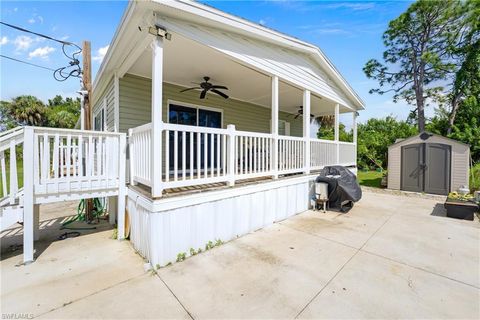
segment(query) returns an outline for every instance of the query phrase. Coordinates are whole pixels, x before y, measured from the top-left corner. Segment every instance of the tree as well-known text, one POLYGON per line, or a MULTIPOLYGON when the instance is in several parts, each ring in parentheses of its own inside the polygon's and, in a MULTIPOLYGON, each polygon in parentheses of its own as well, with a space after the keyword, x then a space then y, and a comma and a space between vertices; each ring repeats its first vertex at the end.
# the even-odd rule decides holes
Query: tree
POLYGON ((10 102, 4 101, 0 101, 0 122, 1 120, 0 128, 0 132, 6 130, 12 129, 13 128, 17 125, 16 122, 9 112, 10 108, 10 102))
POLYGON ((403 138, 407 138, 416 134, 416 128, 404 121, 397 121, 392 115, 385 118, 381 119, 370 118, 366 123, 358 125, 357 160, 359 167, 364 168, 378 167, 381 168, 386 169, 387 165, 387 159, 388 147, 398 139, 403 138))
POLYGON ((466 17, 466 23, 464 33, 466 34, 462 43, 456 48, 454 48, 454 54, 458 55, 461 62, 460 69, 456 72, 452 92, 450 96, 451 102, 451 110, 448 119, 447 135, 451 134, 453 129, 457 112, 459 108, 462 104, 462 100, 476 94, 478 95, 480 84, 480 18, 480 1, 470 0, 465 5, 467 14, 466 17))
POLYGON ((408 103, 416 107, 418 131, 425 131, 425 108, 430 100, 435 101, 442 97, 444 88, 439 84, 453 74, 458 67, 452 59, 453 48, 459 43, 465 21, 464 15, 465 11, 460 1, 453 0, 441 1, 433 1, 419 0, 411 5, 406 12, 390 22, 388 28, 383 35, 383 41, 386 49, 383 53, 384 64, 375 59, 369 60, 363 69, 367 77, 377 80, 380 88, 371 89, 369 93, 376 93, 383 94, 389 92, 394 92, 394 102, 403 99, 408 103))
POLYGON ((75 99, 69 98, 63 99, 63 97, 57 94, 53 99, 49 99, 47 110, 47 121, 46 125, 50 127, 70 128, 74 128, 77 122, 80 115, 80 99, 75 99))
POLYGON ((24 95, 14 98, 10 103, 5 105, 8 114, 18 125, 41 126, 44 124, 46 115, 46 110, 45 106, 42 101, 35 97, 30 95, 24 95))

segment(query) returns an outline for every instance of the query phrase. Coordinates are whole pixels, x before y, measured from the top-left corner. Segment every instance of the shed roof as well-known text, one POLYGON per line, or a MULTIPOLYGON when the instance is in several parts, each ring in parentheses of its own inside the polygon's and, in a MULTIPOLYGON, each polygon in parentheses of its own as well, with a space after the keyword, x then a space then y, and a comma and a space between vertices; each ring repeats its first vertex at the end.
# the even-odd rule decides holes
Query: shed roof
MULTIPOLYGON (((423 134, 426 134, 430 136, 434 136, 440 139, 444 140, 449 143, 454 144, 454 143, 464 145, 468 147, 470 147, 470 145, 464 143, 457 140, 442 136, 442 135, 435 134, 425 131, 418 134, 405 139, 398 139, 391 145, 387 148, 390 148, 400 144, 409 144, 407 143, 419 137, 423 134)), ((428 140, 428 138, 424 140, 428 140)))

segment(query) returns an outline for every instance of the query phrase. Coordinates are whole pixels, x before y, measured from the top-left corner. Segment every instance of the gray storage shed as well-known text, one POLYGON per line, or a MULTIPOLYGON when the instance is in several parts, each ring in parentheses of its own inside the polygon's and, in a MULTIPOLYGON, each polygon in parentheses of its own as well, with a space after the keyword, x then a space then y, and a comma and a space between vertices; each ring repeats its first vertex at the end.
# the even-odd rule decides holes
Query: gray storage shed
POLYGON ((428 193, 446 195, 450 192, 455 191, 461 186, 468 186, 469 182, 469 172, 470 150, 469 145, 438 135, 424 132, 415 136, 402 140, 396 142, 388 148, 388 188, 393 189, 428 193))

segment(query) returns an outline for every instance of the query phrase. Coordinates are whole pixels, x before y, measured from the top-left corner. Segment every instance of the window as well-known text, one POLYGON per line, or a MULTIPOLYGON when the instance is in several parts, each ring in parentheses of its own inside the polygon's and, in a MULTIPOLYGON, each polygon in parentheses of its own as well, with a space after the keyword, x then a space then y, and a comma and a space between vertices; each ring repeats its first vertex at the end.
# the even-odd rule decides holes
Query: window
MULTIPOLYGON (((222 111, 215 109, 173 102, 169 103, 168 114, 168 122, 176 124, 216 128, 222 128, 222 111)), ((205 135, 200 135, 200 141, 197 138, 197 133, 186 133, 185 138, 185 159, 186 167, 189 168, 191 159, 193 158, 193 167, 197 169, 197 163, 198 159, 197 154, 197 144, 200 142, 200 164, 202 168, 204 167, 205 157, 204 151, 205 135), (190 144, 193 140, 193 157, 190 157, 190 144), (190 135, 193 135, 192 140, 190 139, 190 135)), ((213 147, 208 140, 207 147, 207 167, 213 166, 218 168, 221 164, 216 165, 218 148, 216 146, 222 142, 216 137, 214 138, 213 147), (212 147, 214 156, 211 157, 212 147)), ((170 151, 169 155, 170 171, 172 171, 174 167, 175 156, 173 152, 175 140, 174 132, 169 132, 169 139, 170 151)), ((182 134, 176 136, 178 149, 181 150, 183 139, 182 134)), ((183 164, 182 153, 177 154, 179 168, 183 164)))
POLYGON ((105 120, 106 111, 105 113, 107 103, 106 100, 105 98, 102 107, 98 110, 94 116, 94 125, 93 129, 96 131, 105 131, 106 126, 105 123, 106 118, 105 120))

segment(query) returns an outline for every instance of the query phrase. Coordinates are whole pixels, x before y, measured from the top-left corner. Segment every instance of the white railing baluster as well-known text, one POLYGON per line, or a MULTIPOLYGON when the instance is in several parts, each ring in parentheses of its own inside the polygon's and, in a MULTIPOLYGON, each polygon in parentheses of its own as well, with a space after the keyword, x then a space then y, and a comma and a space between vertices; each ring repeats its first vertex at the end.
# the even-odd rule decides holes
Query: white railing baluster
POLYGON ((186 180, 186 132, 184 131, 182 131, 182 180, 186 180))
POLYGON ((4 151, 1 151, 0 154, 0 163, 2 179, 2 192, 3 192, 1 196, 3 197, 7 195, 8 194, 7 183, 5 157, 4 151))
POLYGON ((15 202, 16 195, 18 191, 18 179, 17 172, 16 151, 16 146, 15 139, 10 140, 10 204, 14 204, 15 202))
POLYGON ((173 162, 174 170, 174 181, 177 181, 178 179, 178 132, 176 129, 174 132, 174 164, 173 162))
POLYGON ((171 131, 167 130, 165 132, 165 156, 165 181, 168 182, 170 178, 170 136, 170 132, 171 131))
POLYGON ((194 133, 190 131, 189 135, 189 139, 190 147, 189 145, 190 153, 190 179, 192 180, 194 177, 194 154, 193 141, 194 141, 193 137, 194 133))
POLYGON ((210 174, 212 178, 214 175, 214 152, 215 148, 214 143, 214 135, 212 132, 210 135, 210 174))
POLYGON ((200 179, 201 179, 201 133, 196 133, 197 135, 197 178, 200 179))
POLYGON ((207 146, 208 142, 208 134, 206 133, 204 133, 204 164, 203 168, 204 172, 204 178, 207 178, 208 176, 207 168, 208 166, 208 150, 207 146))

